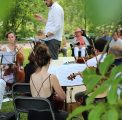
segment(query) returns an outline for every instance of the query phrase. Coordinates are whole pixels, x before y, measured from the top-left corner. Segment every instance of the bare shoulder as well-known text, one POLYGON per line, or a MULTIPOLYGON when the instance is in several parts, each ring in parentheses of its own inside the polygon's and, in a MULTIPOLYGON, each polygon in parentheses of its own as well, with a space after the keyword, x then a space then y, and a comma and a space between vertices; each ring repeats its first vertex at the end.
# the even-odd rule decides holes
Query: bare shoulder
POLYGON ((54 82, 58 81, 58 79, 56 75, 53 74, 52 73, 50 78, 52 82, 54 82))
POLYGON ((53 79, 57 79, 56 75, 53 74, 52 73, 50 78, 53 80, 53 79))

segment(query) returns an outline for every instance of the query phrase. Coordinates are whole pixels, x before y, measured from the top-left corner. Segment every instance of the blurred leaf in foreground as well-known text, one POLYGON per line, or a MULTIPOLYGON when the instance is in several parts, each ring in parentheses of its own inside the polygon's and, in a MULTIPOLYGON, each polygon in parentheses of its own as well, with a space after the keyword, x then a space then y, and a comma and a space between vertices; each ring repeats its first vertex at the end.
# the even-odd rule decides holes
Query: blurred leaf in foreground
POLYGON ((9 11, 10 11, 12 3, 12 0, 0 0, 0 19, 6 16, 9 11))

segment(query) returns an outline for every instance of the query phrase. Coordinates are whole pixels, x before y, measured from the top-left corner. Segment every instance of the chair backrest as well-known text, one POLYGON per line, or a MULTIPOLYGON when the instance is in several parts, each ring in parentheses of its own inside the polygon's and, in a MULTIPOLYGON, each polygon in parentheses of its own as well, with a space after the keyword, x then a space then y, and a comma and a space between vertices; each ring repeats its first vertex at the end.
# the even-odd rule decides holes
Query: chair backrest
POLYGON ((47 117, 47 118, 51 118, 49 120, 55 120, 54 114, 52 109, 50 101, 46 99, 42 98, 30 97, 19 96, 14 99, 15 109, 16 113, 19 114, 21 112, 29 113, 29 111, 34 110, 34 111, 38 111, 41 115, 42 112, 42 115, 44 118, 43 118, 41 116, 40 115, 41 119, 46 120, 48 119, 43 119, 45 118, 47 117), (45 113, 45 116, 44 115, 45 113))
POLYGON ((12 87, 12 95, 13 99, 17 96, 31 96, 30 85, 29 83, 15 83, 12 87))

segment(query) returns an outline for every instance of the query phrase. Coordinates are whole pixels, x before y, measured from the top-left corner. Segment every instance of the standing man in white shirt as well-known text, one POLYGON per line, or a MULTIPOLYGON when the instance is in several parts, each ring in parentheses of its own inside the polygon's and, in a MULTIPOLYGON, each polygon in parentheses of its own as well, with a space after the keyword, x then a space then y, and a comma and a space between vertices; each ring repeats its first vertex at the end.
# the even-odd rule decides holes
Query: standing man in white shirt
POLYGON ((64 20, 64 13, 63 8, 55 1, 57 0, 44 0, 44 4, 45 3, 48 8, 49 6, 48 18, 46 22, 43 18, 43 17, 37 14, 35 16, 36 19, 43 22, 45 21, 46 23, 45 29, 45 33, 41 39, 45 39, 45 42, 49 48, 52 59, 58 59, 58 55, 62 39, 63 34, 64 20))

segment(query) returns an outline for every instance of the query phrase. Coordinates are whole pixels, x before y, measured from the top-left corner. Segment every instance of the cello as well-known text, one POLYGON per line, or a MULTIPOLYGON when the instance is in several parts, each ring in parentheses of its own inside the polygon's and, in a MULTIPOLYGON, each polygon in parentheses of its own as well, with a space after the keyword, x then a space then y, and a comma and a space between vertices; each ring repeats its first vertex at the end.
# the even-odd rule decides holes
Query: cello
POLYGON ((14 70, 16 81, 17 82, 21 83, 24 82, 25 78, 25 74, 23 66, 22 66, 24 61, 24 57, 22 53, 20 52, 19 51, 16 55, 15 67, 14 70))
MULTIPOLYGON (((25 75, 24 70, 22 66, 24 61, 24 57, 22 53, 21 52, 17 52, 15 55, 15 60, 14 64, 12 64, 5 66, 4 76, 8 77, 7 78, 11 76, 11 75, 14 76, 16 76, 12 78, 14 79, 15 77, 15 82, 24 82, 25 78, 25 75)), ((12 84, 14 81, 11 83, 12 84)))

